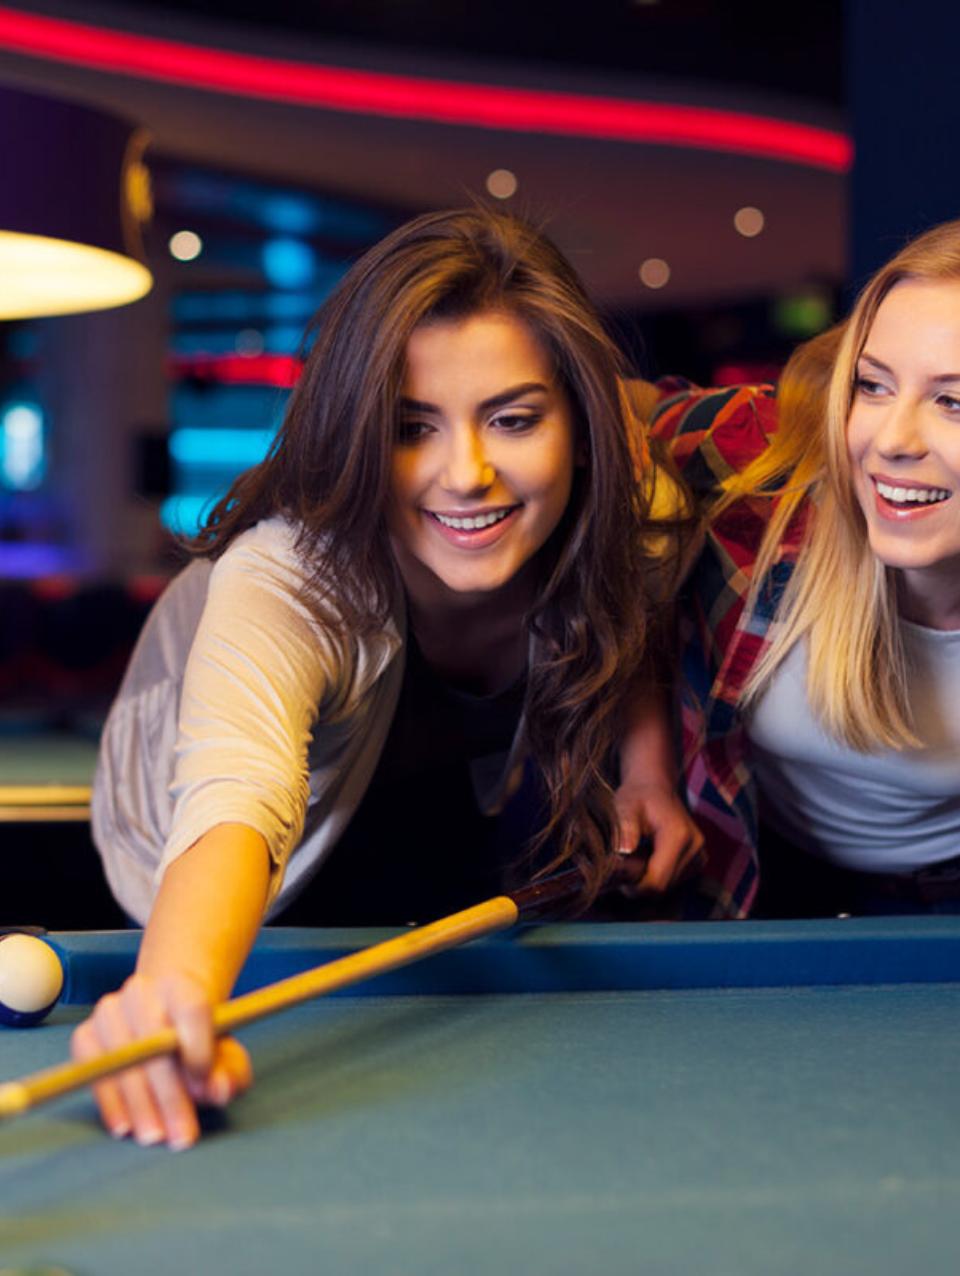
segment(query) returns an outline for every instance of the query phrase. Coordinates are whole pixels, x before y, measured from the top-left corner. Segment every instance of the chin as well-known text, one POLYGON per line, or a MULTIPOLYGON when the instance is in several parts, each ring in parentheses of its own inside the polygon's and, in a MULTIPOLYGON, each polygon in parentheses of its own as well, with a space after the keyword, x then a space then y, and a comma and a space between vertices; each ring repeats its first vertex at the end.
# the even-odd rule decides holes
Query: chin
POLYGON ((874 555, 885 568, 895 571, 920 571, 934 569, 944 564, 944 558, 937 553, 909 552, 887 546, 884 550, 874 549, 874 555))
POLYGON ((464 599, 489 597, 495 594, 507 585, 514 578, 511 576, 504 579, 493 579, 487 578, 476 581, 466 581, 461 577, 454 580, 446 580, 440 577, 441 583, 448 592, 464 599))

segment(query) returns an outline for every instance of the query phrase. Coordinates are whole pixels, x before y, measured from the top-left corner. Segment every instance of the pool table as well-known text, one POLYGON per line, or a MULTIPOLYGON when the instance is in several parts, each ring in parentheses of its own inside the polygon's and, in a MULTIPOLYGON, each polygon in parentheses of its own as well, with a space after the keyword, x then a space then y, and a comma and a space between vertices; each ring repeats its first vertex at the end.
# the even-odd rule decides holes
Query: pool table
POLYGON ((0 926, 41 925, 62 929, 121 926, 126 918, 108 888, 89 830, 91 791, 98 750, 99 716, 93 715, 59 727, 39 713, 0 712, 0 862, 4 866, 0 893, 0 926))
MULTIPOLYGON (((259 1079, 251 1092, 210 1122, 201 1145, 184 1154, 109 1141, 99 1130, 90 1096, 78 1093, 0 1126, 0 1266, 55 1263, 84 1276, 375 1273, 457 1276, 492 1273, 718 1276, 956 1275, 960 1261, 960 917, 921 917, 816 921, 666 924, 543 924, 475 942, 244 1029, 259 1079)), ((69 1032, 91 999, 121 981, 133 963, 137 932, 53 934, 67 965, 66 1002, 38 1029, 0 1031, 0 1079, 7 1080, 65 1058, 69 1032)), ((265 930, 241 978, 246 989, 383 939, 381 931, 265 930)))
POLYGON ((15 731, 5 726, 0 732, 0 823, 17 822, 86 821, 89 817, 91 789, 98 748, 95 735, 74 731, 25 727, 15 731))

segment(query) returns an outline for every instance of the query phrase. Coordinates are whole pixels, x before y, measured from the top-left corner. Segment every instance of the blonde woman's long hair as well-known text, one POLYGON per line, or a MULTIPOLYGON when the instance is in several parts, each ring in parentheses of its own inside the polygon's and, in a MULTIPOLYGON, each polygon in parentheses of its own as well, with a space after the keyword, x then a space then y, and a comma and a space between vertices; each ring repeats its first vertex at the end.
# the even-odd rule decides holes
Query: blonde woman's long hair
POLYGON ((902 281, 960 282, 960 220, 935 227, 906 246, 871 279, 861 293, 847 322, 801 346, 786 367, 779 390, 780 426, 764 456, 726 484, 714 511, 715 518, 737 499, 776 495, 775 509, 761 546, 747 607, 753 609, 788 528, 806 504, 810 517, 799 559, 779 605, 771 643, 743 691, 742 708, 754 703, 798 640, 807 640, 807 698, 812 713, 830 735, 861 753, 918 745, 909 703, 908 670, 897 609, 895 574, 872 553, 861 509, 854 492, 846 441, 847 423, 856 388, 858 362, 879 307, 890 291, 902 281))

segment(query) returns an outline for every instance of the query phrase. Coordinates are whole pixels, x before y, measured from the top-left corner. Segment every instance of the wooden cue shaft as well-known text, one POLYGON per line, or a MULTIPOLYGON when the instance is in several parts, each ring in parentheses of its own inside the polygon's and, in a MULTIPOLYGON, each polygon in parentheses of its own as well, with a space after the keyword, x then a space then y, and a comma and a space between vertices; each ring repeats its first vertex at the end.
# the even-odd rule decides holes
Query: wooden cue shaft
MULTIPOLYGON (((219 1036, 300 1003, 400 967, 440 951, 510 927, 577 893, 583 885, 578 870, 569 870, 510 895, 502 895, 386 941, 264 987, 213 1007, 214 1034, 219 1036)), ((121 1071, 178 1049, 176 1029, 169 1028, 86 1062, 70 1061, 0 1085, 0 1122, 121 1071)))

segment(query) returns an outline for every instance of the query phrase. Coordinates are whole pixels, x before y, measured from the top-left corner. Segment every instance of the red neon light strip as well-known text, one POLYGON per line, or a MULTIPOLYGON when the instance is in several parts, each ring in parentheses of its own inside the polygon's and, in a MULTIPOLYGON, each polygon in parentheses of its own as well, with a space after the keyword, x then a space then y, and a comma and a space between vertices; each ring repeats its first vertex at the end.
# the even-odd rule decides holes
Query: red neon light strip
POLYGON ((699 148, 772 158, 842 173, 852 164, 852 142, 842 133, 750 114, 659 103, 382 74, 253 56, 116 31, 80 23, 25 13, 0 5, 0 48, 84 67, 224 93, 344 111, 514 131, 537 132, 699 148))
POLYGON ((240 385, 263 385, 289 389, 296 384, 302 369, 300 360, 292 356, 273 354, 247 356, 232 354, 171 355, 167 361, 167 371, 170 378, 177 379, 192 376, 221 384, 240 385))

